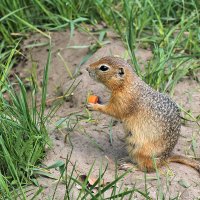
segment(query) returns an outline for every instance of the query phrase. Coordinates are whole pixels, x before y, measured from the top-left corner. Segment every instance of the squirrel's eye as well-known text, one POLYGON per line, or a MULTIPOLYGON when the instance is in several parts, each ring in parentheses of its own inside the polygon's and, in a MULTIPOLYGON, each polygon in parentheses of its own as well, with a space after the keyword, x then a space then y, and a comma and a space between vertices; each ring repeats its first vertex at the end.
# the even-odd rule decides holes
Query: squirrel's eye
POLYGON ((109 68, 107 66, 103 65, 101 65, 99 69, 102 71, 107 71, 109 68))

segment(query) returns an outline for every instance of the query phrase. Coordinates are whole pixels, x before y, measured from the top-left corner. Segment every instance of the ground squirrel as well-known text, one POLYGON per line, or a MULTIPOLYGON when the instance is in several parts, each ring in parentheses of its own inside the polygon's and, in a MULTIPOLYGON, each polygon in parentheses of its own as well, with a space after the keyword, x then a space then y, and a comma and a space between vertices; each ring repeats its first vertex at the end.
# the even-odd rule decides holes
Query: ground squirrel
POLYGON ((102 58, 98 61, 90 65, 87 70, 93 79, 104 84, 111 92, 111 96, 107 105, 97 104, 88 104, 88 108, 92 110, 99 111, 114 117, 122 121, 126 137, 125 136, 125 141, 128 153, 131 159, 135 161, 140 169, 144 171, 152 171, 156 168, 154 162, 158 168, 167 162, 178 162, 193 167, 200 173, 200 164, 195 160, 179 155, 171 155, 172 150, 176 144, 180 134, 181 121, 179 108, 177 106, 169 97, 156 91, 139 78, 126 61, 117 57, 108 56, 102 58), (155 158, 153 163, 153 158, 155 158))

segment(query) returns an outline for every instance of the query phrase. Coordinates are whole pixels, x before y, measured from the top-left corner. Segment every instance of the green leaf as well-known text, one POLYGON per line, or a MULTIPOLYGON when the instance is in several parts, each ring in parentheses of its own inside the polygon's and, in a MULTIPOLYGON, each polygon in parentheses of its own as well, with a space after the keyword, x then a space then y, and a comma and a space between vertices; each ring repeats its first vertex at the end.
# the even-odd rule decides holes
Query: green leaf
POLYGON ((65 163, 63 161, 59 160, 57 161, 53 164, 47 167, 47 169, 49 169, 61 167, 65 165, 65 163))

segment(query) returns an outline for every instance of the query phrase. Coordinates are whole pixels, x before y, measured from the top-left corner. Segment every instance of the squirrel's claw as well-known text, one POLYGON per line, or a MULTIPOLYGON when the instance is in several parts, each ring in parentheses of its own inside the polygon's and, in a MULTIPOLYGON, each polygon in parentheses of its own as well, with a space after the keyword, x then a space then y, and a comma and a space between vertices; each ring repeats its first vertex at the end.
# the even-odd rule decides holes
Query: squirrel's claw
POLYGON ((126 170, 124 171, 131 170, 135 170, 136 168, 134 164, 130 163, 123 163, 119 165, 118 168, 120 170, 126 170))
POLYGON ((94 110, 94 105, 96 105, 92 103, 88 103, 86 106, 87 109, 91 111, 94 110))

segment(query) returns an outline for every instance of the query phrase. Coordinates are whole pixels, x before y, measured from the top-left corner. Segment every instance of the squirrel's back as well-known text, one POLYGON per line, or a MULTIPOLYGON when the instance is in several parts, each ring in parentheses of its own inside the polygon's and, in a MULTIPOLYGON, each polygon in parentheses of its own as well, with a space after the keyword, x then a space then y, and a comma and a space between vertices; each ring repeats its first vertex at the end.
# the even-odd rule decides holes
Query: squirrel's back
POLYGON ((181 120, 180 115, 180 111, 177 105, 170 97, 166 95, 156 91, 150 87, 145 83, 142 80, 140 85, 139 83, 138 85, 140 93, 138 101, 140 102, 139 104, 141 112, 139 112, 141 116, 137 116, 139 117, 141 122, 141 127, 145 123, 148 128, 149 129, 145 129, 145 133, 143 132, 144 133, 146 137, 151 136, 148 138, 153 138, 153 140, 158 137, 159 139, 159 137, 163 140, 165 140, 164 147, 165 145, 165 150, 163 156, 168 156, 176 144, 178 140, 180 134, 181 120))

